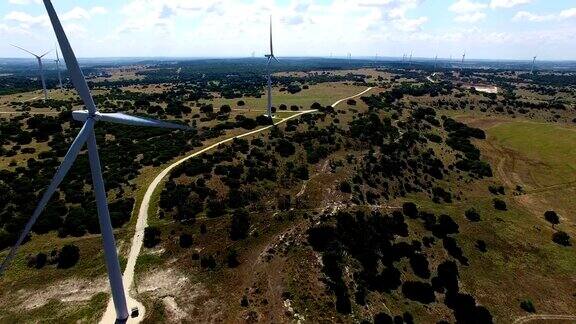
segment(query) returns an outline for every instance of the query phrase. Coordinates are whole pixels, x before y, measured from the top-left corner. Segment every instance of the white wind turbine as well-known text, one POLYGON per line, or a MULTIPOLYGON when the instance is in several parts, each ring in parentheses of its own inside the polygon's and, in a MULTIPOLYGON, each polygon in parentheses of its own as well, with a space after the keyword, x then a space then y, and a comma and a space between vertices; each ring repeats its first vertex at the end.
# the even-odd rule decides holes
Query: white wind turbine
POLYGON ((534 56, 533 59, 532 63, 531 68, 530 74, 533 74, 535 68, 535 64, 537 57, 538 56, 534 56))
POLYGON ((129 316, 126 303, 125 291, 123 286, 121 270, 117 254, 115 241, 108 208, 106 195, 94 129, 96 123, 102 121, 129 125, 184 129, 189 129, 185 126, 136 117, 120 113, 100 113, 97 109, 83 74, 50 0, 43 0, 63 55, 72 82, 87 110, 75 111, 71 114, 75 120, 83 122, 83 126, 71 145, 55 175, 17 241, 0 267, 0 273, 3 273, 23 241, 27 236, 42 211, 71 167, 83 146, 87 144, 88 154, 97 207, 99 221, 103 242, 103 248, 113 300, 118 321, 123 323, 129 316))
POLYGON ((270 15, 270 54, 264 55, 267 59, 267 63, 266 67, 267 73, 267 91, 268 89, 267 96, 267 111, 266 116, 270 118, 272 118, 272 89, 271 74, 270 67, 272 59, 273 59, 277 62, 279 62, 277 58, 274 56, 273 49, 272 26, 272 18, 270 15))
POLYGON ((44 100, 48 100, 48 96, 45 81, 43 66, 42 62, 42 58, 49 53, 51 52, 49 51, 41 55, 38 55, 27 50, 21 47, 16 45, 12 45, 12 46, 24 51, 34 56, 37 60, 39 68, 39 72, 44 94, 44 100))
POLYGON ((60 90, 64 89, 63 88, 61 76, 60 65, 60 61, 58 53, 58 49, 56 45, 55 47, 56 57, 55 64, 56 62, 57 71, 58 75, 59 85, 60 90))

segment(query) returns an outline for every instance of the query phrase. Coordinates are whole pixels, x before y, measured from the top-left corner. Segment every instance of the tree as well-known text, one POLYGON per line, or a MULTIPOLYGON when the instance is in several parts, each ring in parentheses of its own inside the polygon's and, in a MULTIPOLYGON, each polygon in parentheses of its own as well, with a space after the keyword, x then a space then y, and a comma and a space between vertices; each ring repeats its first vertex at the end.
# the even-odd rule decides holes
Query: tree
POLYGON ((200 109, 201 112, 206 114, 211 113, 213 113, 214 109, 212 104, 205 104, 207 105, 203 105, 200 109))
POLYGON ((494 208, 498 210, 505 211, 507 210, 507 206, 505 201, 501 200, 502 199, 495 198, 493 201, 494 208))
POLYGON ((344 193, 350 193, 352 192, 351 185, 346 181, 342 181, 340 184, 340 191, 344 193))
POLYGON ((57 267, 63 269, 67 269, 72 267, 79 261, 80 255, 79 248, 74 245, 69 244, 64 246, 58 255, 58 262, 57 267))
POLYGON ((180 235, 179 239, 179 243, 180 247, 184 248, 188 248, 191 247, 193 243, 193 239, 191 235, 186 233, 184 233, 180 235))
POLYGON ((144 232, 143 245, 147 248, 152 248, 156 246, 161 241, 159 236, 161 235, 161 231, 157 228, 153 226, 149 226, 145 228, 144 232))
POLYGON ((211 255, 207 256, 202 256, 200 262, 200 266, 203 268, 214 269, 216 266, 216 262, 215 258, 211 255))
POLYGON ((230 238, 233 240, 237 240, 246 238, 249 230, 250 225, 250 221, 248 212, 244 209, 237 209, 232 216, 232 219, 230 227, 230 238))
POLYGON ((244 106, 245 104, 246 103, 242 100, 240 100, 237 102, 237 106, 244 106))
POLYGON ((552 224, 554 227, 554 225, 558 225, 560 221, 559 218, 559 217, 555 211, 550 210, 545 212, 544 215, 545 220, 552 224))
POLYGON ((404 215, 405 215, 411 218, 416 218, 418 215, 418 210, 416 205, 412 202, 405 202, 402 207, 404 215))
POLYGON ((237 267, 240 263, 238 260, 238 252, 234 249, 232 248, 228 250, 226 257, 226 261, 229 268, 233 268, 237 267))
POLYGON ((276 150, 282 157, 286 158, 294 154, 295 152, 295 146, 289 141, 285 139, 279 139, 277 144, 276 146, 276 150))
POLYGON ((521 309, 522 309, 527 312, 531 313, 535 313, 536 311, 535 307, 532 302, 531 300, 523 300, 520 304, 521 309))
POLYGON ((220 113, 225 114, 227 114, 231 112, 231 107, 228 105, 222 105, 220 108, 220 113))
POLYGON ((473 208, 471 208, 467 210, 466 209, 465 216, 468 220, 472 222, 476 222, 480 221, 480 216, 478 212, 473 208))
POLYGON ((554 233, 552 238, 553 242, 563 246, 569 246, 571 245, 570 241, 570 237, 567 233, 562 231, 557 231, 559 232, 554 233))

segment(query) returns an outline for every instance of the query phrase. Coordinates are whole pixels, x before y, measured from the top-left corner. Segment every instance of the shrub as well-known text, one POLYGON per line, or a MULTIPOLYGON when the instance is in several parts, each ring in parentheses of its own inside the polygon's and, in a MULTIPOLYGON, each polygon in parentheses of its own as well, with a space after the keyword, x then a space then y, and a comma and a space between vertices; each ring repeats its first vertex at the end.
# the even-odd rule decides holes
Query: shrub
POLYGON ((553 242, 563 246, 569 246, 571 245, 570 241, 570 237, 567 233, 562 231, 557 231, 559 232, 554 233, 552 237, 553 242))
POLYGON ((157 228, 153 226, 150 226, 145 228, 144 232, 143 245, 147 248, 151 248, 155 247, 159 242, 160 244, 160 237, 161 231, 157 228))
POLYGON ((476 243, 476 248, 480 251, 484 253, 485 252, 487 252, 487 247, 485 241, 481 240, 477 240, 476 243))
POLYGON ((230 238, 233 240, 237 240, 246 238, 249 230, 250 224, 249 214, 246 210, 242 209, 238 209, 233 214, 231 223, 230 228, 230 238))
POLYGON ((193 243, 193 239, 191 235, 186 233, 184 233, 180 235, 179 239, 179 243, 180 247, 184 248, 188 248, 191 247, 193 243))
POLYGON ((246 103, 242 100, 240 100, 237 102, 237 106, 244 106, 245 104, 246 103))
POLYGON ((493 201, 494 208, 498 210, 505 211, 507 210, 507 206, 505 201, 501 200, 502 199, 495 198, 493 201))
POLYGON ((229 249, 227 253, 226 258, 227 265, 229 268, 233 268, 237 267, 240 263, 238 260, 238 254, 236 250, 234 249, 229 249))
POLYGON ((228 105, 222 105, 220 108, 220 113, 225 114, 227 114, 231 112, 231 107, 228 105))
POLYGON ((404 215, 405 215, 411 218, 417 218, 418 216, 418 210, 416 205, 412 202, 405 202, 402 207, 404 215))
POLYGON ((545 220, 552 224, 553 225, 558 225, 560 221, 559 222, 559 218, 556 212, 551 210, 545 212, 544 215, 545 220))
POLYGON ((63 269, 67 269, 72 267, 79 261, 80 255, 78 246, 68 244, 64 246, 58 255, 58 262, 57 267, 63 269))
POLYGON ((474 208, 470 208, 465 212, 465 216, 469 221, 476 222, 480 221, 480 219, 481 219, 479 214, 474 208))
POLYGON ((200 266, 203 268, 214 269, 216 266, 216 262, 215 258, 211 255, 207 256, 202 256, 200 260, 200 266))
POLYGON ((48 258, 47 260, 47 255, 44 253, 40 252, 34 257, 30 260, 29 265, 31 267, 35 267, 36 269, 40 269, 44 267, 46 265, 48 258))
POLYGON ((375 315, 374 316, 374 324, 392 324, 393 322, 392 318, 387 314, 385 313, 379 313, 375 315))
POLYGON ((536 311, 536 310, 531 300, 523 300, 520 304, 520 308, 527 312, 531 313, 535 313, 536 311))
POLYGON ((402 286, 402 292, 405 297, 412 300, 420 302, 424 304, 428 304, 436 301, 434 291, 429 283, 424 282, 410 281, 406 281, 402 286))
POLYGON ((344 193, 351 193, 351 185, 346 181, 342 181, 340 184, 340 191, 344 193))

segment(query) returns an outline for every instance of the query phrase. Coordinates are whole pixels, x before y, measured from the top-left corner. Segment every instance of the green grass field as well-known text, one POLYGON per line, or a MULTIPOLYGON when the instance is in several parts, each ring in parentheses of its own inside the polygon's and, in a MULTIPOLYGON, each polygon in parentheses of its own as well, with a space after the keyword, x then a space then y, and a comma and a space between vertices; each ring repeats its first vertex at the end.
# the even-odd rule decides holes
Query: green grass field
POLYGON ((513 122, 511 123, 502 123, 488 129, 489 136, 494 137, 498 144, 518 152, 529 159, 542 164, 541 167, 535 168, 530 172, 535 182, 534 184, 540 187, 549 186, 562 183, 571 182, 576 180, 576 129, 563 127, 555 125, 529 122, 513 122))
MULTIPOLYGON (((323 84, 311 85, 309 89, 305 89, 295 94, 291 94, 287 92, 280 92, 278 88, 273 88, 273 106, 277 107, 281 104, 286 104, 288 108, 292 105, 301 106, 303 110, 307 110, 315 102, 325 105, 330 105, 339 99, 354 95, 366 89, 365 87, 341 83, 321 83, 323 84)), ((265 95, 259 98, 226 99, 222 98, 217 98, 207 102, 213 104, 216 109, 222 105, 227 104, 234 108, 238 108, 236 104, 239 100, 243 100, 247 104, 241 109, 257 109, 262 110, 266 109, 266 105, 267 99, 265 95)))

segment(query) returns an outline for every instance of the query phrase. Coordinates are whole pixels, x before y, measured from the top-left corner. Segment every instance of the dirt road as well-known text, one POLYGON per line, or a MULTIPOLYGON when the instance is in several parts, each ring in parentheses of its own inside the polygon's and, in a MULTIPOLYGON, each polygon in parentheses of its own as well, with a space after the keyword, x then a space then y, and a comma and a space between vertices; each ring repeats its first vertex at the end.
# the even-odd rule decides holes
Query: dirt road
MULTIPOLYGON (((154 192, 163 180, 175 167, 192 158, 215 148, 223 144, 233 141, 234 138, 240 138, 245 137, 270 129, 274 125, 270 125, 236 136, 232 136, 193 153, 169 165, 155 177, 148 187, 146 191, 139 209, 134 235, 132 239, 132 243, 123 277, 123 281, 126 292, 127 303, 129 310, 133 307, 138 307, 140 315, 136 318, 130 318, 127 323, 140 323, 145 315, 145 307, 139 302, 130 296, 130 292, 134 279, 134 272, 137 259, 142 247, 143 241, 144 230, 147 226, 148 212, 151 199, 154 192)), ((107 324, 114 323, 116 318, 115 309, 111 298, 100 323, 107 324)), ((318 110, 308 110, 297 113, 273 124, 275 125, 282 124, 289 120, 305 114, 316 112, 318 110)), ((358 97, 374 89, 370 87, 365 90, 355 95, 337 101, 331 106, 334 107, 346 100, 358 97)))

